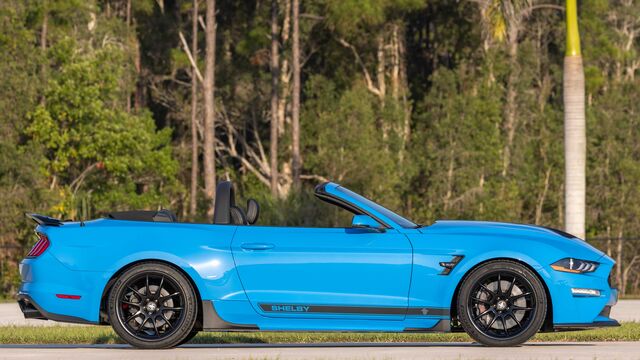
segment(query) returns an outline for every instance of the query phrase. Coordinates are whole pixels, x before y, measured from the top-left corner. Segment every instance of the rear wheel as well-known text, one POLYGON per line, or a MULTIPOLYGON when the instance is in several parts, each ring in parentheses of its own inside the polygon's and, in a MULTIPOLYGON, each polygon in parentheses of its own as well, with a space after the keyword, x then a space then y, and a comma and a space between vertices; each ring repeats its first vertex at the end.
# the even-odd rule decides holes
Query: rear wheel
POLYGON ((182 345, 187 343, 195 337, 199 332, 198 330, 193 330, 177 345, 182 345))
POLYGON ((127 342, 135 347, 152 349, 173 347, 182 343, 192 333, 197 317, 197 300, 194 290, 186 277, 175 269, 165 264, 148 262, 137 265, 124 272, 115 283, 110 292, 108 302, 108 311, 114 331, 127 342))
POLYGON ((482 344, 489 346, 512 346, 522 344, 536 334, 543 324, 547 309, 547 303, 545 290, 540 280, 530 269, 518 263, 504 260, 489 262, 474 270, 467 276, 461 286, 457 304, 458 316, 463 327, 470 336, 482 344))

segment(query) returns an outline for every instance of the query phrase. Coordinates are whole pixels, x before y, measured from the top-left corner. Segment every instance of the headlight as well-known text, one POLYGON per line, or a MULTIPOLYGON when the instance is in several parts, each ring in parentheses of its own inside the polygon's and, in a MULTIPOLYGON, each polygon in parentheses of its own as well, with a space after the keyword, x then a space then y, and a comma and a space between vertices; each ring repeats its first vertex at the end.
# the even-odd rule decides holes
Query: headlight
POLYGON ((573 273, 587 273, 595 271, 598 267, 598 263, 590 261, 583 260, 571 258, 566 258, 558 261, 552 264, 551 266, 554 270, 573 273))

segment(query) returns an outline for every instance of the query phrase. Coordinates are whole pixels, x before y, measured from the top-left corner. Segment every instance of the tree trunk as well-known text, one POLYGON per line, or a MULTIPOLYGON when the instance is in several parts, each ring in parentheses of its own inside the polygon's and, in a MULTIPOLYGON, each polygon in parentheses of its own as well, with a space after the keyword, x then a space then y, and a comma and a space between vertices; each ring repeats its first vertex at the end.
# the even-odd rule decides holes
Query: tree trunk
MULTIPOLYGON (((126 10, 125 14, 126 22, 127 37, 130 38, 131 36, 131 0, 127 0, 126 5, 126 10)), ((126 108, 128 114, 129 112, 130 114, 132 105, 131 102, 132 94, 128 92, 126 94, 126 108)), ((137 81, 135 81, 135 85, 137 89, 137 81)), ((134 80, 137 80, 137 76, 136 79, 134 80)))
MULTIPOLYGON (((284 135, 287 121, 286 110, 289 91, 289 83, 291 78, 289 68, 289 57, 283 54, 286 47, 289 40, 290 33, 291 11, 291 0, 284 0, 284 6, 282 26, 279 39, 280 51, 282 50, 283 56, 279 57, 280 61, 278 71, 280 75, 279 85, 280 93, 278 101, 278 133, 280 138, 284 135)), ((282 179, 285 174, 282 170, 279 174, 279 181, 281 182, 288 179, 282 179)))
POLYGON ((616 285, 620 290, 622 295, 624 295, 624 288, 622 288, 622 272, 623 274, 622 265, 623 259, 622 255, 623 249, 623 243, 622 234, 621 230, 618 235, 616 250, 616 277, 615 275, 616 281, 616 285))
MULTIPOLYGON (((48 4, 47 0, 44 0, 42 4, 43 8, 43 14, 42 27, 40 37, 40 46, 44 60, 41 65, 41 71, 40 75, 42 84, 46 85, 47 80, 48 66, 48 57, 46 53, 47 49, 48 22, 48 4)), ((45 96, 44 91, 40 100, 41 104, 45 104, 46 100, 45 96)))
POLYGON ((206 19, 206 45, 205 72, 203 88, 204 88, 204 106, 205 110, 204 129, 204 169, 205 195, 209 203, 207 215, 210 219, 213 216, 216 180, 215 167, 215 104, 214 100, 215 90, 215 62, 216 30, 215 7, 215 0, 207 0, 206 19))
POLYGON ((131 0, 127 0, 126 5, 126 20, 127 30, 129 30, 131 23, 131 0))
POLYGON ((518 45, 517 34, 509 36, 510 41, 509 48, 509 62, 510 72, 507 80, 506 99, 504 114, 505 118, 504 129, 506 133, 506 141, 503 150, 503 161, 502 176, 507 176, 511 161, 511 152, 514 140, 515 132, 517 124, 517 107, 516 98, 517 92, 515 87, 518 75, 518 61, 517 57, 518 53, 518 45))
POLYGON ((300 115, 300 93, 301 89, 300 78, 300 55, 299 32, 299 0, 293 0, 293 13, 292 17, 293 23, 292 46, 293 89, 292 100, 292 179, 294 189, 299 189, 300 185, 301 166, 299 117, 300 115))
POLYGON ((392 25, 391 48, 391 78, 392 96, 394 100, 398 100, 399 96, 400 80, 400 49, 399 30, 399 26, 396 22, 392 25))
POLYGON ((278 4, 277 0, 272 0, 271 5, 271 57, 270 61, 271 71, 271 118, 270 141, 270 182, 271 192, 274 197, 278 195, 278 122, 279 118, 278 114, 279 104, 279 55, 278 32, 278 4))
POLYGON ((376 40, 377 44, 377 54, 376 56, 378 61, 376 71, 376 76, 378 84, 379 98, 381 102, 381 106, 384 107, 385 98, 386 92, 386 85, 385 72, 386 64, 385 53, 385 49, 384 34, 382 33, 378 35, 376 40))
POLYGON ((586 181, 585 177, 586 159, 586 139, 584 81, 582 58, 578 56, 569 56, 564 59, 564 99, 565 109, 564 120, 565 156, 565 227, 566 231, 582 239, 585 237, 585 203, 586 181))
POLYGON ((141 68, 141 58, 140 45, 138 40, 136 38, 135 47, 135 58, 136 80, 136 84, 134 98, 134 105, 133 107, 136 113, 142 108, 145 101, 145 88, 143 84, 140 80, 141 68))
POLYGON ((585 239, 585 203, 586 181, 585 175, 586 161, 585 87, 585 83, 578 29, 576 0, 567 0, 566 5, 567 27, 567 47, 564 62, 564 77, 563 81, 564 111, 565 169, 565 230, 581 239, 585 239))
MULTIPOLYGON (((197 122, 198 124, 197 114, 198 80, 195 73, 195 69, 192 68, 191 87, 191 171, 190 198, 189 213, 192 218, 195 217, 197 209, 197 196, 198 174, 199 170, 198 161, 198 135, 197 122)), ((198 0, 194 0, 193 3, 192 28, 192 40, 191 49, 193 56, 197 58, 198 47, 198 43, 197 39, 198 35, 198 0)))
POLYGON ((536 205, 535 218, 535 224, 540 225, 542 221, 542 212, 545 201, 549 187, 551 171, 553 168, 549 167, 546 172, 545 177, 543 189, 542 193, 539 195, 538 200, 536 205))

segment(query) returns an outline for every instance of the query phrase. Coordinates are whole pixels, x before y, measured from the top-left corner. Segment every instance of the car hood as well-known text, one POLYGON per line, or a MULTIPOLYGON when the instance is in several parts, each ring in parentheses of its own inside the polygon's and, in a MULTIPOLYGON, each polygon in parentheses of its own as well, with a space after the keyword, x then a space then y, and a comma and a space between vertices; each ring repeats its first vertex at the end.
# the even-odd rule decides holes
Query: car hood
POLYGON ((604 253, 586 242, 572 235, 556 229, 533 225, 480 221, 438 220, 433 225, 420 229, 423 234, 446 236, 446 235, 459 236, 477 236, 481 238, 491 237, 508 238, 512 238, 515 242, 519 239, 524 239, 541 242, 567 252, 567 253, 579 258, 581 257, 587 260, 596 260, 602 257, 604 253))

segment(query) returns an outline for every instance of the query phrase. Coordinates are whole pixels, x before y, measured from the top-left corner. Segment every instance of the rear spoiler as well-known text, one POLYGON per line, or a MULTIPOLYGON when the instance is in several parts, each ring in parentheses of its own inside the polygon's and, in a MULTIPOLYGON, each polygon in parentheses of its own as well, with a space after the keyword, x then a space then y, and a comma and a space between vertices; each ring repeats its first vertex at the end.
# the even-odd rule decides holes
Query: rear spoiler
POLYGON ((63 221, 59 219, 54 218, 43 215, 32 213, 25 213, 26 216, 31 219, 35 221, 37 224, 45 226, 59 226, 63 225, 63 221))

